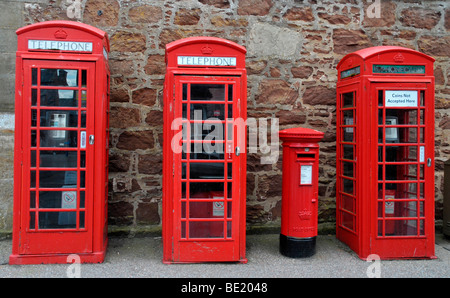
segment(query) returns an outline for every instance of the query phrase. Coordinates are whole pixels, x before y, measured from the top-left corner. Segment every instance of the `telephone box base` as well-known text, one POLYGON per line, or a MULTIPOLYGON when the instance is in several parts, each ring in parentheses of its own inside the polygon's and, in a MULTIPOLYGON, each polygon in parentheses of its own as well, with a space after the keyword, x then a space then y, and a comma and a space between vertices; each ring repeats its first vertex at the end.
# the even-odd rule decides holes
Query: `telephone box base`
POLYGON ((70 264, 74 263, 78 261, 81 263, 103 263, 105 258, 107 247, 108 240, 106 240, 103 247, 103 250, 90 253, 81 253, 77 254, 75 253, 71 254, 67 253, 55 254, 30 255, 12 254, 9 257, 9 265, 25 265, 48 264, 70 264), (79 260, 73 257, 79 257, 79 260))
POLYGON ((315 254, 316 237, 304 238, 299 238, 291 237, 280 234, 280 253, 285 256, 293 258, 300 258, 309 257, 315 254))
POLYGON ((236 261, 179 261, 163 260, 162 263, 167 265, 176 264, 190 264, 209 263, 221 263, 226 264, 224 263, 229 263, 234 264, 232 263, 242 264, 246 264, 248 263, 248 259, 247 258, 243 258, 236 261))
POLYGON ((80 258, 79 261, 81 263, 103 263, 105 256, 105 252, 95 252, 97 253, 81 254, 71 254, 39 255, 10 255, 9 262, 10 265, 26 265, 49 264, 71 264, 76 262, 78 260, 70 256, 77 256, 80 258))

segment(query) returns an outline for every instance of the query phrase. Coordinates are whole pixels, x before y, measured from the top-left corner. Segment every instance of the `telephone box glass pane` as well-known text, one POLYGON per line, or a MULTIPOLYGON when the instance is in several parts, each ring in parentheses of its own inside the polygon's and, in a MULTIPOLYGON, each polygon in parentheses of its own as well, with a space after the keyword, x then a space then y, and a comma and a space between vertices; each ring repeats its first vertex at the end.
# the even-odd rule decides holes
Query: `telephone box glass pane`
POLYGON ((341 204, 342 204, 341 208, 350 212, 355 212, 355 209, 354 198, 349 196, 343 195, 342 194, 342 199, 341 204))
POLYGON ((40 106, 63 107, 78 107, 78 91, 74 90, 46 89, 40 89, 40 106))
POLYGON ((45 110, 41 109, 40 112, 41 113, 40 118, 40 126, 43 127, 78 127, 78 111, 67 111, 49 110, 45 110))
POLYGON ((351 180, 346 179, 342 179, 343 181, 343 192, 347 193, 348 194, 353 195, 354 187, 353 181, 351 180))
POLYGON ((36 86, 37 84, 38 79, 37 77, 38 73, 38 69, 36 68, 32 68, 31 70, 31 74, 32 78, 31 81, 33 86, 36 86))
POLYGON ((86 90, 82 90, 81 93, 81 107, 84 108, 86 107, 87 97, 87 92, 86 90))
POLYGON ((29 213, 30 217, 29 228, 31 229, 35 229, 35 225, 36 215, 34 211, 33 211, 29 213))
POLYGON ((342 225, 347 228, 351 230, 354 230, 354 215, 353 215, 349 213, 341 211, 341 217, 342 225))
POLYGON ((195 222, 197 221, 190 221, 189 224, 189 237, 192 238, 223 238, 224 236, 224 222, 222 221, 206 222, 208 221, 195 222))
POLYGON ((59 86, 78 87, 78 70, 68 69, 41 69, 41 85, 46 86, 59 86))
POLYGON ((348 92, 350 93, 345 93, 342 95, 343 105, 342 107, 344 108, 353 107, 354 105, 354 92, 348 92))
POLYGON ((191 101, 225 101, 225 85, 223 84, 191 84, 191 101))
POLYGON ((191 199, 208 199, 212 198, 213 194, 222 194, 223 197, 224 189, 224 183, 222 182, 191 182, 189 186, 190 198, 191 199))
POLYGON ((189 174, 190 174, 189 178, 192 179, 224 179, 224 163, 190 163, 190 169, 189 174))
MULTIPOLYGON (((212 142, 210 143, 197 144, 192 143, 190 152, 189 157, 192 160, 224 160, 223 146, 225 144, 221 143, 212 142)), ((187 144, 185 142, 183 145, 182 159, 186 159, 187 144)))
MULTIPOLYGON (((190 135, 186 134, 183 131, 183 136, 186 135, 190 140, 205 141, 220 141, 224 140, 224 136, 225 132, 224 128, 224 124, 220 123, 191 123, 190 135)), ((197 144, 197 147, 200 148, 201 144, 197 144)), ((198 153, 200 150, 195 151, 198 153)))
POLYGON ((343 171, 343 175, 349 177, 354 178, 354 172, 353 163, 347 162, 342 162, 343 171))
POLYGON ((197 201, 195 202, 190 202, 189 215, 190 218, 223 218, 224 216, 224 203, 223 201, 207 202, 197 201))
POLYGON ((343 158, 349 160, 354 160, 354 146, 352 145, 343 145, 343 158))
POLYGON ((41 170, 39 177, 39 187, 44 188, 51 188, 72 187, 77 187, 77 171, 45 171, 41 170))
POLYGON ((37 97, 38 99, 37 93, 37 89, 32 89, 31 102, 31 103, 34 108, 37 104, 37 97))
POLYGON ((45 208, 66 209, 77 209, 77 191, 69 190, 63 191, 39 191, 39 208, 45 208))
POLYGON ((35 208, 36 206, 36 191, 30 191, 30 208, 35 208))
POLYGON ((225 120, 225 105, 223 104, 192 104, 191 102, 190 109, 190 120, 225 120))
POLYGON ((30 166, 32 167, 36 167, 36 151, 34 150, 30 150, 30 166))
POLYGON ((77 131, 57 130, 40 130, 40 147, 77 147, 77 131))
POLYGON ((45 168, 55 167, 70 168, 76 168, 77 166, 78 155, 76 151, 62 151, 40 150, 40 167, 45 168))
POLYGON ((39 229, 76 229, 76 220, 77 212, 73 211, 66 211, 62 212, 39 212, 39 229))

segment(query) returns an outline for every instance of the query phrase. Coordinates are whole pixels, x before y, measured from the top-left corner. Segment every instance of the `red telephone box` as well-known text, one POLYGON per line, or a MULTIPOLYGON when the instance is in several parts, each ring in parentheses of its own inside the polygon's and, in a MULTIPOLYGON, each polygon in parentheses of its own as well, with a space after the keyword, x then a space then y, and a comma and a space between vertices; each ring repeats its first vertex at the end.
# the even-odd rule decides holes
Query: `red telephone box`
POLYGON ((108 63, 109 41, 106 33, 94 27, 72 21, 48 21, 27 26, 17 30, 18 40, 16 72, 15 133, 13 247, 9 264, 67 263, 67 255, 77 254, 82 262, 103 262, 107 244, 107 212, 109 112, 109 70, 108 63))
POLYGON ((318 190, 319 146, 318 142, 323 138, 324 133, 312 129, 304 128, 291 128, 279 132, 280 139, 283 140, 283 169, 282 208, 280 242, 280 253, 289 257, 307 257, 312 256, 315 252, 315 246, 318 227, 318 190))
POLYGON ((164 86, 163 210, 163 225, 164 263, 223 262, 246 262, 245 255, 246 176, 246 90, 245 48, 227 40, 211 37, 192 37, 169 43, 166 47, 166 60, 167 68, 164 86))
POLYGON ((372 254, 377 254, 383 259, 412 258, 434 258, 434 93, 433 58, 413 50, 401 47, 381 46, 361 50, 346 56, 338 63, 337 106, 337 182, 336 186, 337 206, 337 238, 347 244, 363 259, 372 254))

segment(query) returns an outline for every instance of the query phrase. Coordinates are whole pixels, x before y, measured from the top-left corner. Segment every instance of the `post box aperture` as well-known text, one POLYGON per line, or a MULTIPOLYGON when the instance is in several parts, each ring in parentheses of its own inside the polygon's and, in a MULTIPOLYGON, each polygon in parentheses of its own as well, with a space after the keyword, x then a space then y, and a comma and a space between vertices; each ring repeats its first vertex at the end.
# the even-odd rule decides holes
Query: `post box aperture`
POLYGON ((246 93, 245 48, 227 40, 210 37, 192 37, 173 42, 166 46, 166 58, 167 68, 164 88, 163 221, 164 262, 168 263, 229 261, 246 262, 245 256, 246 140, 245 128, 239 125, 246 122, 246 93))
POLYGON ((371 254, 377 254, 383 259, 406 258, 434 258, 434 93, 433 58, 413 50, 400 47, 383 46, 361 50, 344 57, 338 65, 337 104, 337 237, 356 251, 362 259, 371 254))
POLYGON ((81 262, 101 262, 104 258, 107 242, 106 205, 108 168, 109 88, 109 73, 108 60, 109 44, 107 34, 94 27, 71 21, 48 21, 27 26, 17 30, 18 46, 16 65, 16 90, 14 188, 13 249, 10 259, 10 264, 67 263, 67 255, 78 254, 81 262))

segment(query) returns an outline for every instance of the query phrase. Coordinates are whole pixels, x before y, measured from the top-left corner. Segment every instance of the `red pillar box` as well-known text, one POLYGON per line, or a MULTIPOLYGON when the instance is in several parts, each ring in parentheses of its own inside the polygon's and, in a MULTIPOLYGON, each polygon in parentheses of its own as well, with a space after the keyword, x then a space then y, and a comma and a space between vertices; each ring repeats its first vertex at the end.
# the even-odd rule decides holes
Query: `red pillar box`
POLYGON ((282 207, 280 245, 280 251, 283 255, 296 258, 312 256, 315 252, 315 246, 317 233, 318 217, 318 176, 319 146, 318 142, 323 138, 324 134, 315 130, 304 128, 291 128, 279 132, 279 136, 283 143, 283 164, 282 207))
POLYGON ((434 258, 434 198, 435 194, 434 171, 434 93, 433 58, 422 53, 402 47, 380 46, 365 49, 349 54, 342 59, 337 67, 339 73, 337 87, 337 170, 336 197, 337 219, 336 230, 337 238, 348 245, 363 259, 374 253, 382 259, 415 258, 434 258))
POLYGON ((107 209, 109 122, 109 70, 108 63, 109 41, 106 33, 89 25, 68 21, 48 21, 17 29, 18 42, 16 73, 14 180, 13 247, 9 264, 67 263, 67 256, 77 254, 82 262, 103 262, 107 244, 107 209))
POLYGON ((167 65, 164 89, 164 142, 163 165, 163 242, 164 248, 163 263, 222 262, 246 262, 245 253, 246 167, 246 128, 235 124, 244 124, 246 119, 246 89, 245 48, 227 40, 211 37, 192 37, 172 42, 166 46, 166 61, 167 65))

